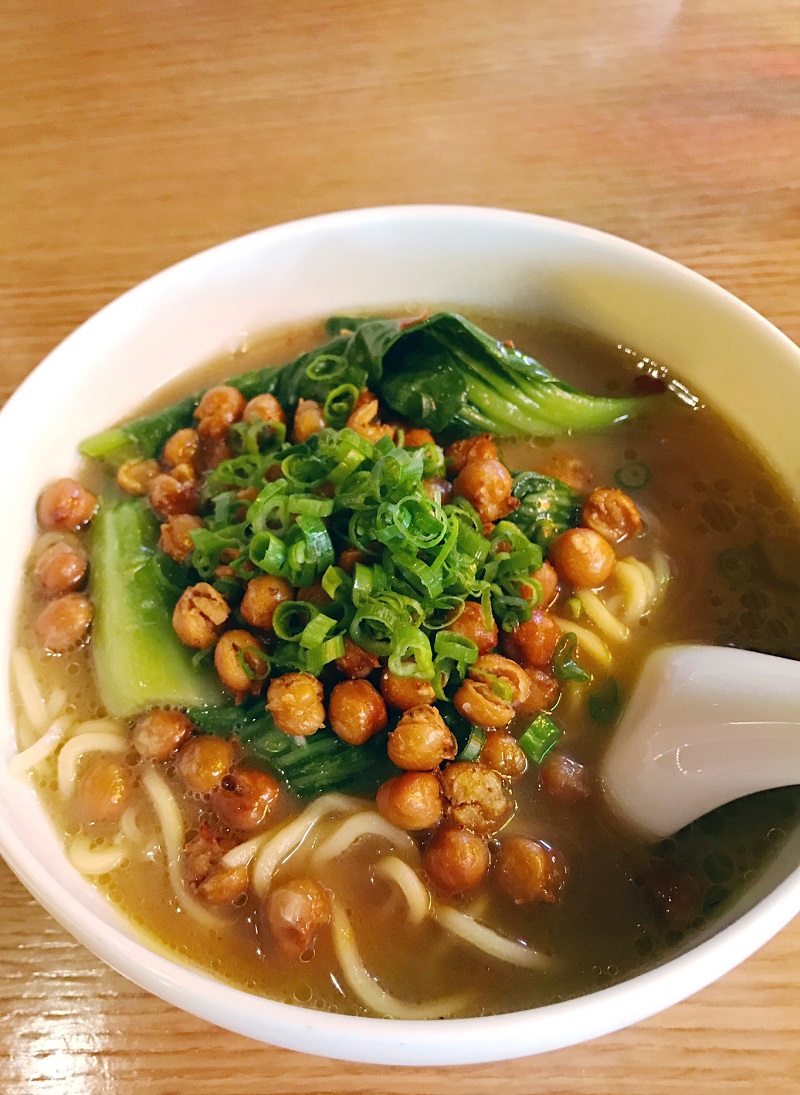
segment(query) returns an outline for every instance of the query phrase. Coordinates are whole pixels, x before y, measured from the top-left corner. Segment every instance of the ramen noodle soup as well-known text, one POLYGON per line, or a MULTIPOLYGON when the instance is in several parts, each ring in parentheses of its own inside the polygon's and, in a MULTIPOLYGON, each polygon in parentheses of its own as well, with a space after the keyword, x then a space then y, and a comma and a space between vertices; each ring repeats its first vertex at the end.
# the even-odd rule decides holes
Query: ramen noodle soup
POLYGON ((534 1007, 583 994, 653 967, 696 943, 761 871, 797 818, 798 793, 790 787, 731 803, 654 847, 627 830, 606 806, 596 773, 622 707, 650 650, 672 641, 726 644, 797 658, 798 517, 777 481, 740 439, 660 364, 572 329, 482 316, 483 329, 447 312, 395 320, 341 318, 274 333, 203 367, 124 424, 86 441, 75 477, 42 485, 11 670, 20 749, 10 765, 35 786, 63 837, 68 858, 156 947, 241 989, 311 1008, 399 1018, 465 1017, 534 1007))

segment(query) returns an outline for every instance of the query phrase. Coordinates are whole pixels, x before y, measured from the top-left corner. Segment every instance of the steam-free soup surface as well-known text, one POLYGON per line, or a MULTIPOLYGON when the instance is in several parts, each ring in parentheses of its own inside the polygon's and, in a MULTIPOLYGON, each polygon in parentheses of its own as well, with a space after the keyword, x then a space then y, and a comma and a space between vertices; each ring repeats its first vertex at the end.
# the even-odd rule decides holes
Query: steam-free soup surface
MULTIPOLYGON (((542 970, 521 969, 491 958, 450 936, 431 918, 414 927, 397 890, 373 870, 387 849, 372 837, 317 870, 317 877, 347 908, 364 965, 391 993, 410 1002, 463 992, 463 1014, 485 1014, 541 1005, 588 992, 659 963, 696 940, 765 867, 796 819, 798 796, 793 789, 771 792, 729 805, 655 848, 640 843, 609 813, 594 778, 621 704, 649 650, 670 641, 730 644, 790 657, 800 656, 796 569, 800 525, 789 500, 761 462, 708 407, 671 395, 661 400, 657 410, 599 434, 542 443, 506 443, 501 451, 509 468, 539 470, 560 457, 581 460, 595 485, 623 485, 644 515, 644 529, 625 549, 650 566, 656 552, 668 562, 669 580, 662 598, 623 642, 612 644, 613 664, 602 673, 578 652, 581 662, 596 672, 590 689, 564 688, 553 716, 564 731, 557 750, 585 766, 592 792, 586 801, 570 804, 540 790, 534 765, 514 787, 516 812, 501 836, 528 835, 556 850, 568 866, 568 879, 554 903, 513 904, 489 882, 451 903, 511 939, 522 940, 552 959, 542 970)), ((178 909, 152 812, 143 807, 135 814, 143 842, 120 869, 94 879, 110 900, 165 950, 244 989, 313 1008, 363 1013, 364 1007, 346 990, 328 932, 323 930, 299 962, 284 958, 271 943, 257 900, 250 895, 222 915, 223 927, 209 930, 178 909)), ((581 331, 490 316, 477 320, 498 338, 510 338, 571 384, 601 394, 627 392, 636 376, 668 374, 627 347, 601 344, 581 331)), ((153 399, 152 407, 259 365, 283 362, 324 339, 321 323, 272 334, 202 367, 153 399)), ((77 720, 89 720, 105 714, 94 684, 91 645, 61 656, 35 653, 35 669, 47 695, 63 688, 77 720)), ((114 828, 82 825, 57 792, 54 764, 36 773, 41 793, 67 843, 87 832, 101 847, 114 841, 114 828)), ((33 626, 43 601, 29 574, 19 630, 20 646, 38 652, 33 626)), ((204 800, 188 798, 182 803, 190 836, 212 817, 204 800)), ((285 796, 275 822, 306 805, 285 796)), ((317 829, 317 845, 338 823, 329 819, 317 829)), ((166 769, 171 786, 180 789, 172 769, 166 769)), ((291 857, 280 874, 292 876, 291 857)))

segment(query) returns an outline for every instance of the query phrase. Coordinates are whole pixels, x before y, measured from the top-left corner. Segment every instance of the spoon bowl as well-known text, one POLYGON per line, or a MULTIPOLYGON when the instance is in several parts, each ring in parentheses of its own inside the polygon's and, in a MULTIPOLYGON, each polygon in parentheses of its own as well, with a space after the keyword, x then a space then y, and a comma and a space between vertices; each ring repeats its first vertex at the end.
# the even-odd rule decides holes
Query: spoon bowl
POLYGON ((657 840, 668 836, 720 805, 761 790, 800 783, 800 662, 744 650, 712 646, 676 644, 659 649, 648 657, 603 761, 602 780, 606 795, 618 815, 644 835, 657 840))

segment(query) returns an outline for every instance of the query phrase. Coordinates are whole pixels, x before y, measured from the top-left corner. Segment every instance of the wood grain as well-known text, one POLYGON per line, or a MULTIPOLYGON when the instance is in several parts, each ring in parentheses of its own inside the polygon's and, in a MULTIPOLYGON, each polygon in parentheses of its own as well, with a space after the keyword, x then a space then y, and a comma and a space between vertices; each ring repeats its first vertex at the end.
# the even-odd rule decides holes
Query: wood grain
MULTIPOLYGON (((596 225, 660 250, 724 284, 798 340, 800 283, 800 49, 798 0, 437 0, 292 0, 96 0, 88 5, 46 0, 5 0, 0 15, 0 398, 6 397, 49 349, 95 310, 138 280, 201 248, 264 225, 307 214, 367 204, 426 201, 477 203, 532 210, 596 225)), ((546 1092, 550 1095, 797 1091, 800 1081, 800 924, 793 925, 744 966, 693 999, 627 1031, 541 1058, 458 1070, 381 1069, 336 1063, 261 1046, 194 1020, 131 986, 67 937, 3 867, 0 930, 0 1089, 7 1095, 94 1095, 98 1093, 327 1093, 546 1092)))

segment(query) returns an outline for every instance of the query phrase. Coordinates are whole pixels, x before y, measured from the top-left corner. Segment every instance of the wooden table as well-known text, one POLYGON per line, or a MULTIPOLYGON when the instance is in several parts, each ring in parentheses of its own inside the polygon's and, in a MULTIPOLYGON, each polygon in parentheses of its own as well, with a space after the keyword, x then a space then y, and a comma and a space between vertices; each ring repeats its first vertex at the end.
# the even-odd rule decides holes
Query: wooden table
MULTIPOLYGON (((290 0, 93 0, 6 0, 0 12, 0 202, 0 395, 6 396, 54 344, 101 305, 149 274, 203 247, 267 224, 325 210, 383 203, 430 201, 489 204, 542 212, 598 226, 664 252, 718 281, 800 340, 800 6, 797 0, 400 0, 290 0)), ((796 1092, 800 1086, 800 921, 726 979, 659 1017, 594 1043, 534 1059, 458 1070, 381 1069, 332 1062, 260 1046, 182 1014, 122 980, 76 943, 32 901, 6 868, 0 866, 0 1089, 5 1095, 252 1092, 511 1093, 796 1092)))

